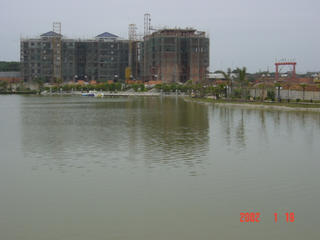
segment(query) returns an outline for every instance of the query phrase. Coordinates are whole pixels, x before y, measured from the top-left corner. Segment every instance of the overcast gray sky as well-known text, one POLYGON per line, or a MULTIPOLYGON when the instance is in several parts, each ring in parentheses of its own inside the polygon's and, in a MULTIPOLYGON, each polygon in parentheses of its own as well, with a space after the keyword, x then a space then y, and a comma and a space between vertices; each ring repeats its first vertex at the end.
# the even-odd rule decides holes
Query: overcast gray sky
POLYGON ((207 31, 210 37, 210 70, 225 69, 229 67, 239 67, 246 66, 250 72, 267 70, 274 71, 274 59, 289 58, 295 58, 297 62, 297 72, 314 71, 320 71, 320 0, 267 0, 263 1, 253 0, 206 0, 185 1, 179 0, 134 0, 130 1, 96 0, 85 1, 77 0, 19 0, 0 0, 0 60, 19 60, 19 47, 20 36, 27 37, 34 37, 52 29, 52 21, 60 21, 62 25, 62 34, 68 37, 86 38, 95 36, 106 31, 127 38, 128 24, 133 23, 137 24, 138 32, 143 32, 143 17, 146 12, 151 13, 151 25, 157 27, 194 27, 200 30, 207 31))

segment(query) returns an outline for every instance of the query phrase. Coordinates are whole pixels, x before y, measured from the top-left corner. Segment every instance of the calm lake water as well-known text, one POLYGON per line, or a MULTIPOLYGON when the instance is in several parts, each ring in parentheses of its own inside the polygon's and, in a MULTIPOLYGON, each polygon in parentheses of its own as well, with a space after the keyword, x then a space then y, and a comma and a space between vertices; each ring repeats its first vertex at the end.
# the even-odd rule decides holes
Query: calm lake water
POLYGON ((224 107, 187 102, 180 98, 170 97, 102 98, 70 97, 6 96, 0 96, 0 240, 155 240, 268 239, 320 239, 320 225, 320 114, 316 113, 258 110, 224 107), (240 212, 261 212, 260 223, 240 223, 240 212), (295 222, 286 222, 285 212, 295 212, 295 222), (277 224, 274 220, 275 211, 279 214, 277 224))

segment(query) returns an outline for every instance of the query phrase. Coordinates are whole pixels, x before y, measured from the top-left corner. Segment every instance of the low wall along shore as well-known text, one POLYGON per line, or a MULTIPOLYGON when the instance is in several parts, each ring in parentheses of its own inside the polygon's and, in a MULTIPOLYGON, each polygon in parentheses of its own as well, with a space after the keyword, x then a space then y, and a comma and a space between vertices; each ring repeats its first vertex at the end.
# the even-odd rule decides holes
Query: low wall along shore
MULTIPOLYGON (((289 99, 294 100, 298 99, 303 100, 320 100, 320 91, 304 91, 280 89, 280 98, 283 99, 289 99)), ((253 97, 260 97, 264 94, 265 99, 267 96, 268 89, 250 89, 250 96, 253 97)), ((275 98, 278 98, 278 90, 274 90, 275 92, 275 98)))

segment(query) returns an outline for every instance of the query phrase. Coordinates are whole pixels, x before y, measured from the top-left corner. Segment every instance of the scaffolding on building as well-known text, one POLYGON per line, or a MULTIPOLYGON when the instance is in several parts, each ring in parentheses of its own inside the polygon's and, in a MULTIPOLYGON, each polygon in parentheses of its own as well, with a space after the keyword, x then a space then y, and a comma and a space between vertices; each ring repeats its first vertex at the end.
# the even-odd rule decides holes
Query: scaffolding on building
POLYGON ((84 80, 87 81, 94 80, 103 82, 111 80, 116 81, 130 80, 157 81, 161 81, 165 83, 176 82, 184 83, 190 79, 195 83, 205 79, 209 62, 209 39, 204 32, 200 32, 192 28, 181 29, 177 28, 166 28, 157 30, 151 27, 151 17, 149 13, 144 14, 144 30, 143 34, 137 34, 137 28, 135 24, 130 24, 128 30, 128 39, 123 39, 106 31, 92 39, 69 39, 61 36, 61 23, 57 22, 53 22, 53 30, 43 34, 38 38, 26 39, 21 39, 21 50, 22 74, 24 81, 31 81, 38 77, 42 78, 47 82, 52 82, 84 80))
POLYGON ((209 65, 209 38, 206 37, 204 32, 200 32, 190 28, 186 29, 164 29, 156 31, 144 37, 143 66, 143 75, 144 81, 159 80, 166 83, 175 82, 185 82, 191 79, 193 83, 203 81, 205 81, 207 69, 209 65))

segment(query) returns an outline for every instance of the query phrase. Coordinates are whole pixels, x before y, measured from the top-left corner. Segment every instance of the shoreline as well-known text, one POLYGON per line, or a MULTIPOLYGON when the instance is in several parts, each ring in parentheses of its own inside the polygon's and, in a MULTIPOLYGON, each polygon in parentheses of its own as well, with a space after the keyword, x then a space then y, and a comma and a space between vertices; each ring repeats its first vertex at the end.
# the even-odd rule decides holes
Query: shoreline
MULTIPOLYGON (((245 102, 225 100, 218 100, 206 98, 193 98, 184 94, 169 93, 153 92, 114 92, 102 91, 105 97, 119 96, 131 97, 129 96, 140 97, 153 96, 162 97, 160 96, 169 97, 173 96, 178 97, 183 97, 184 101, 193 102, 203 104, 237 108, 254 109, 274 110, 291 111, 299 111, 320 113, 320 103, 307 103, 281 102, 283 103, 275 102, 245 102)), ((82 92, 78 91, 73 92, 57 92, 51 93, 47 92, 39 94, 40 93, 30 92, 0 93, 0 95, 8 95, 12 94, 14 95, 19 94, 23 95, 23 94, 43 96, 82 96, 82 92)))
POLYGON ((37 94, 37 91, 22 91, 10 92, 2 91, 4 92, 0 92, 0 95, 21 95, 19 94, 23 95, 28 94, 30 95, 33 94, 37 94))
MULTIPOLYGON (((178 94, 176 93, 167 93, 155 91, 145 91, 141 92, 127 91, 109 92, 111 91, 96 91, 96 93, 101 93, 105 96, 103 97, 122 96, 180 96, 185 97, 187 96, 183 93, 178 94)), ((75 91, 73 92, 51 92, 53 93, 47 92, 41 92, 40 96, 82 96, 83 93, 87 93, 88 92, 75 91)))
POLYGON ((320 104, 305 104, 307 106, 300 106, 304 104, 303 103, 275 103, 269 102, 271 103, 265 102, 234 102, 223 100, 223 101, 207 99, 197 98, 185 97, 184 100, 187 101, 191 101, 204 104, 210 104, 218 106, 231 107, 235 108, 256 109, 272 110, 293 111, 298 111, 311 112, 320 113, 320 104))

